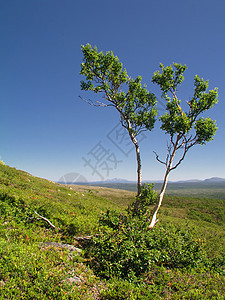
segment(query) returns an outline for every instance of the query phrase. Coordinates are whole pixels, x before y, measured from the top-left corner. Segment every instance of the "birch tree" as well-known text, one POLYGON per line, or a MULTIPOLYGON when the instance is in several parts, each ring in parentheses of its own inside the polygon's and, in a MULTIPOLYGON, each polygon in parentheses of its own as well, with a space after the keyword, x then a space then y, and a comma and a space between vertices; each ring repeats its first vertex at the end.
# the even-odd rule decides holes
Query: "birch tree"
POLYGON ((127 72, 123 65, 119 60, 117 56, 114 56, 113 52, 109 51, 105 53, 98 51, 97 47, 93 47, 89 44, 81 47, 83 55, 83 61, 80 74, 85 76, 86 81, 81 80, 81 90, 88 91, 93 91, 94 93, 101 94, 103 100, 94 102, 90 100, 82 99, 90 104, 94 106, 113 107, 119 112, 122 126, 127 130, 131 141, 135 147, 137 164, 137 191, 139 196, 141 189, 142 175, 141 172, 141 160, 139 144, 137 138, 140 133, 146 130, 150 130, 151 131, 155 124, 157 112, 156 105, 156 96, 148 91, 146 87, 142 85, 142 80, 141 75, 134 79, 128 76, 127 72))
POLYGON ((194 93, 192 98, 184 104, 184 101, 182 104, 187 106, 188 110, 186 112, 181 106, 181 100, 178 98, 177 93, 178 88, 184 80, 183 73, 187 69, 186 65, 174 63, 174 64, 166 67, 162 64, 160 64, 161 72, 159 71, 155 72, 152 79, 153 83, 158 85, 162 92, 162 97, 166 102, 166 112, 160 117, 161 123, 161 128, 169 137, 169 141, 167 149, 167 156, 163 161, 155 151, 157 161, 164 165, 165 165, 165 174, 161 190, 159 194, 158 200, 153 211, 152 220, 151 218, 149 228, 153 228, 157 221, 157 214, 161 206, 166 189, 170 172, 176 169, 182 162, 186 156, 187 152, 195 145, 204 145, 213 139, 217 129, 216 122, 208 117, 206 118, 202 117, 201 114, 207 111, 217 103, 218 93, 216 88, 207 92, 208 86, 208 81, 204 81, 197 74, 194 79, 194 93))

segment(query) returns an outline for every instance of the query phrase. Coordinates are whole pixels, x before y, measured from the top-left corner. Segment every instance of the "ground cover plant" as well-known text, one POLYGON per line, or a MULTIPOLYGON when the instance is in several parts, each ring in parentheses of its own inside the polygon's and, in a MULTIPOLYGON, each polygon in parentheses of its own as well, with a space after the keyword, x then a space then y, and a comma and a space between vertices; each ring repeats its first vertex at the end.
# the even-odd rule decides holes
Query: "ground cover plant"
MULTIPOLYGON (((174 196, 166 196, 164 204, 160 212, 160 226, 156 225, 152 231, 146 230, 146 223, 136 214, 132 213, 132 203, 135 199, 135 193, 88 186, 72 186, 60 185, 12 168, 1 163, 0 168, 0 299, 224 299, 225 292, 224 259, 225 240, 224 235, 225 224, 224 217, 225 208, 223 199, 174 196), (61 245, 69 245, 81 248, 82 252, 71 251, 61 245), (74 237, 89 236, 93 239, 80 243, 74 237), (34 210, 40 215, 48 219, 55 227, 36 215, 34 210), (130 204, 130 210, 124 209, 130 204)), ((149 196, 148 206, 154 205, 149 196)), ((147 217, 145 206, 142 213, 147 217)))

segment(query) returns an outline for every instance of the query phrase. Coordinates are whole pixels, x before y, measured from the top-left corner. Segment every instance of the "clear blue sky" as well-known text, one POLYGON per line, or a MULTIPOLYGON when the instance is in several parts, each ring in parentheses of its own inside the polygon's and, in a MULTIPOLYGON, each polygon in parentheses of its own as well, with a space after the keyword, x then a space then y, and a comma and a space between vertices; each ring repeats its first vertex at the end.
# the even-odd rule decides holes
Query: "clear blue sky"
MULTIPOLYGON (((0 114, 0 157, 6 164, 29 172, 33 175, 55 180, 69 173, 74 173, 74 181, 78 173, 90 181, 115 177, 136 180, 136 169, 135 152, 131 151, 123 136, 115 127, 119 122, 119 114, 111 108, 97 108, 89 106, 78 98, 79 95, 86 96, 80 89, 80 65, 82 61, 81 44, 89 43, 103 51, 111 50, 120 58, 131 77, 141 75, 149 90, 154 92, 160 97, 159 89, 151 84, 151 77, 161 62, 166 65, 176 62, 185 64, 189 67, 185 74, 185 80, 179 94, 181 99, 187 100, 193 95, 193 79, 195 74, 209 80, 209 88, 219 87, 219 104, 209 112, 209 116, 217 121, 219 129, 213 142, 191 149, 182 165, 171 174, 170 180, 176 180, 196 178, 225 177, 225 55, 225 0, 191 0, 187 1, 173 0, 141 0, 87 1, 75 0, 6 0, 0 2, 0 99, 1 103, 0 114)), ((165 152, 167 135, 161 133, 157 125, 153 132, 143 139, 141 146, 144 179, 161 180, 165 169, 155 160, 153 149, 163 156, 165 152)))

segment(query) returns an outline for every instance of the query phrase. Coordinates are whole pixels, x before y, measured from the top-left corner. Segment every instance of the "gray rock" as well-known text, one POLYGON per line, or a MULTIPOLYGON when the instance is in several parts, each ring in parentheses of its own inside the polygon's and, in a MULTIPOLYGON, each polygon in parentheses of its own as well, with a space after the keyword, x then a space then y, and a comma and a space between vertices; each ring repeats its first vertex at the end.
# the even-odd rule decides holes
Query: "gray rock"
POLYGON ((69 257, 71 257, 71 254, 75 252, 77 253, 75 254, 79 254, 83 251, 81 249, 69 244, 58 243, 54 242, 43 242, 45 243, 40 243, 40 246, 43 247, 52 247, 50 246, 55 247, 64 248, 69 250, 69 257))

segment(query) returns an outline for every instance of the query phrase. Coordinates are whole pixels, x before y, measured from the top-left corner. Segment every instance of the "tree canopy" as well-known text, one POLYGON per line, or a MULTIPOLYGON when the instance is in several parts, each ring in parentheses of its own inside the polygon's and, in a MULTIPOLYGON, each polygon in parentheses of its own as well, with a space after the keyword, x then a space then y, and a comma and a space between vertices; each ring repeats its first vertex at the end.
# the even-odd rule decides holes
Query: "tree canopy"
POLYGON ((156 96, 148 91, 146 86, 142 84, 142 77, 140 76, 134 79, 128 76, 127 72, 123 65, 119 60, 117 56, 114 56, 113 52, 109 51, 104 54, 103 52, 98 52, 97 47, 93 47, 89 44, 81 47, 83 54, 83 62, 81 65, 81 70, 80 74, 86 76, 86 81, 81 80, 81 89, 87 91, 92 91, 96 93, 103 93, 103 99, 107 100, 107 104, 97 101, 98 106, 112 106, 116 108, 121 115, 121 124, 136 136, 143 130, 151 130, 154 126, 156 119, 157 112, 156 105, 156 96))

